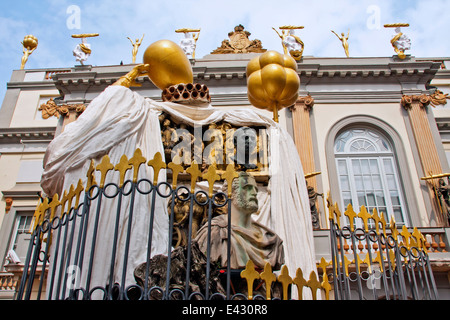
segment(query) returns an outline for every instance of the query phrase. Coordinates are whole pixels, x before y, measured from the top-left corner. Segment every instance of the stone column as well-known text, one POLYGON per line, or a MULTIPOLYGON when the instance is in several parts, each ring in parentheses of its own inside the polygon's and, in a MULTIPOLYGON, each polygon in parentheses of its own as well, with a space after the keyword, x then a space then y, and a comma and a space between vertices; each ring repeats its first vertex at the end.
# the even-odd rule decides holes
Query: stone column
MULTIPOLYGON (((310 95, 303 97, 299 97, 295 105, 291 106, 294 137, 294 141, 296 145, 298 153, 300 157, 303 169, 305 175, 316 171, 314 159, 314 152, 310 121, 310 112, 314 104, 314 100, 310 95)), ((320 229, 319 206, 318 207, 317 186, 316 178, 314 175, 306 179, 308 186, 308 193, 310 201, 312 224, 313 222, 313 229, 320 229)))
MULTIPOLYGON (((303 170, 305 174, 310 173, 315 171, 314 154, 310 121, 310 111, 314 104, 314 100, 310 95, 303 97, 299 97, 295 105, 291 106, 293 126, 294 137, 294 141, 303 166, 303 170)), ((307 179, 309 185, 316 189, 317 185, 315 176, 307 179)))
MULTIPOLYGON (((428 119, 426 109, 431 100, 431 97, 425 94, 420 95, 403 95, 401 101, 401 105, 407 110, 410 122, 420 159, 423 171, 425 176, 433 174, 439 174, 443 173, 442 168, 437 149, 432 133, 428 119)), ((439 200, 436 195, 431 184, 427 184, 434 211, 437 213, 436 217, 438 225, 442 226, 445 225, 445 220, 441 213, 438 203, 439 200)))

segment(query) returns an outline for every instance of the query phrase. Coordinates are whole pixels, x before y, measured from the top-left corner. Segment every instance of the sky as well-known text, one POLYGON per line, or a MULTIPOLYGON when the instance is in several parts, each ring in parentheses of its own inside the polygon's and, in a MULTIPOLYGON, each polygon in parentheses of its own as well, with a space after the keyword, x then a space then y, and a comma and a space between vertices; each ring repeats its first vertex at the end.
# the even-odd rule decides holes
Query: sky
POLYGON ((282 51, 281 40, 271 28, 286 25, 301 25, 305 28, 295 32, 305 44, 303 56, 328 57, 346 57, 341 43, 331 31, 349 33, 349 49, 351 57, 391 56, 395 54, 390 42, 395 29, 382 27, 387 23, 409 23, 410 27, 401 29, 411 40, 411 50, 406 52, 417 57, 450 57, 450 0, 411 1, 373 0, 318 0, 314 1, 292 0, 267 1, 263 0, 170 0, 137 0, 133 1, 103 0, 78 1, 72 0, 2 0, 0 4, 0 98, 2 102, 13 70, 19 69, 23 51, 21 43, 25 35, 32 34, 38 38, 39 44, 28 60, 25 69, 71 67, 77 64, 72 52, 80 40, 72 38, 71 34, 86 33, 100 33, 99 37, 88 39, 93 53, 85 63, 99 66, 131 63, 131 42, 126 38, 137 39, 145 35, 137 57, 137 62, 141 62, 146 47, 157 40, 168 39, 178 43, 183 36, 173 31, 180 28, 200 28, 201 32, 197 44, 196 57, 201 58, 217 48, 235 26, 241 24, 251 33, 250 39, 260 39, 264 49, 282 51))

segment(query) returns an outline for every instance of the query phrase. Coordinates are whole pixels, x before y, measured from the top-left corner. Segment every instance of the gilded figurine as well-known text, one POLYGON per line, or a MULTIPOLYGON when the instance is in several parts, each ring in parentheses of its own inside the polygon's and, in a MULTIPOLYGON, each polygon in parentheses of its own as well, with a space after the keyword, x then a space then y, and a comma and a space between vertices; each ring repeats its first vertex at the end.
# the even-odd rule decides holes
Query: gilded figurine
POLYGON ((348 42, 349 34, 349 29, 346 37, 342 31, 341 36, 338 35, 335 31, 331 30, 331 32, 335 34, 342 43, 342 45, 344 49, 346 56, 349 57, 349 46, 348 42))
POLYGON ((143 39, 145 35, 144 33, 141 39, 136 38, 135 42, 134 43, 130 37, 127 37, 130 41, 133 47, 132 52, 132 62, 133 64, 136 63, 136 58, 138 51, 139 47, 142 43, 143 39))
POLYGON ((32 35, 27 35, 21 43, 23 46, 23 55, 21 61, 21 65, 20 69, 24 69, 25 65, 28 60, 29 56, 34 52, 38 45, 38 39, 32 35))
POLYGON ((86 38, 91 37, 96 37, 100 34, 96 33, 92 33, 94 34, 76 34, 72 35, 72 38, 81 38, 81 43, 77 45, 73 51, 73 55, 76 57, 76 61, 79 61, 81 65, 84 65, 84 61, 88 59, 92 52, 90 44, 86 42, 86 38))
POLYGON ((192 29, 182 28, 184 29, 179 29, 175 30, 175 32, 180 33, 184 33, 184 37, 180 42, 180 46, 183 50, 187 56, 191 56, 193 60, 194 58, 195 60, 195 53, 197 40, 199 39, 200 29, 192 29))
POLYGON ((396 33, 393 37, 390 42, 394 49, 400 59, 405 59, 406 57, 405 51, 410 50, 411 46, 411 42, 410 38, 405 35, 405 34, 401 32, 401 27, 407 27, 410 25, 408 24, 401 23, 398 23, 394 24, 386 24, 383 26, 387 28, 394 27, 396 33))
POLYGON ((295 35, 294 30, 297 29, 303 29, 303 26, 283 26, 278 28, 282 31, 281 35, 275 28, 272 28, 278 35, 282 41, 283 50, 285 55, 289 54, 297 61, 301 60, 304 48, 304 43, 299 37, 295 35))

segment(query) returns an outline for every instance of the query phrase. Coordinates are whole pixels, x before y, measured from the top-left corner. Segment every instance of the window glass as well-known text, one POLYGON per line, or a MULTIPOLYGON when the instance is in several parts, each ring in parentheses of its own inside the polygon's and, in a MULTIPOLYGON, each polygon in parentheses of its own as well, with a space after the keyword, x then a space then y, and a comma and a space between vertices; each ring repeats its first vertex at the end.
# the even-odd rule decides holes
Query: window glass
POLYGON ((389 218, 393 215, 398 225, 405 224, 405 211, 400 182, 396 167, 397 166, 393 150, 388 140, 384 138, 382 134, 370 129, 355 128, 346 130, 337 136, 335 142, 335 152, 336 162, 338 169, 340 190, 344 207, 351 203, 356 209, 364 205, 371 214, 375 208, 380 215, 382 211, 389 218))

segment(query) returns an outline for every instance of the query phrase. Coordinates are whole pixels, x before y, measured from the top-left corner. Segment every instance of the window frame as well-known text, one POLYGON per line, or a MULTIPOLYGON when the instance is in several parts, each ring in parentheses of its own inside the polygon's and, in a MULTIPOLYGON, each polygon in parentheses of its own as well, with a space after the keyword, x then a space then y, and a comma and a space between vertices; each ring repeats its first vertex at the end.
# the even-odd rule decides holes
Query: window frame
POLYGON ((368 127, 361 127, 353 126, 342 129, 336 136, 334 146, 334 154, 339 187, 340 201, 343 208, 347 208, 346 199, 344 192, 350 192, 350 202, 354 207, 359 208, 364 204, 371 214, 373 208, 377 208, 378 213, 384 212, 386 219, 390 222, 390 217, 394 216, 397 225, 409 225, 407 217, 408 213, 406 209, 404 198, 404 193, 398 170, 398 163, 392 146, 388 139, 378 130, 368 127), (337 150, 338 139, 345 133, 355 130, 363 130, 362 135, 351 136, 342 146, 342 151, 337 150), (373 146, 373 150, 368 152, 364 151, 351 151, 353 144, 357 141, 364 141, 369 146, 373 146), (362 171, 362 161, 367 159, 369 168, 370 181, 372 185, 372 189, 366 189, 364 177, 368 173, 362 171), (349 190, 345 189, 342 184, 342 176, 346 176, 340 172, 339 162, 344 163, 348 179, 348 184, 349 190), (392 191, 396 191, 398 195, 399 205, 395 205, 401 209, 401 219, 396 215, 394 206, 392 200, 392 191), (390 189, 387 175, 394 175, 395 190, 390 189), (380 188, 376 189, 373 183, 373 175, 379 175, 380 188), (374 205, 370 205, 367 196, 371 190, 374 195, 374 205), (382 192, 384 200, 384 205, 378 204, 377 193, 382 192), (354 172, 356 168, 354 164, 355 160, 359 161, 361 170, 359 174, 354 172), (376 161, 377 172, 375 174, 370 167, 370 161, 376 161), (362 191, 358 186, 355 177, 360 175, 362 178, 362 191), (391 165, 392 173, 388 173, 385 161, 390 161, 391 165), (361 191, 364 195, 364 203, 361 205, 360 196, 361 191), (377 140, 381 140, 382 146, 387 150, 382 150, 377 140))
MULTIPOLYGON (((418 202, 412 180, 410 169, 410 165, 417 166, 417 159, 411 159, 406 156, 405 148, 409 140, 404 141, 395 129, 387 123, 380 119, 369 115, 351 115, 336 121, 330 128, 327 134, 325 141, 326 159, 330 194, 333 202, 337 202, 341 204, 341 198, 338 173, 336 162, 334 149, 336 137, 342 132, 351 128, 369 128, 382 134, 390 144, 393 153, 396 160, 395 163, 399 182, 402 186, 405 213, 404 216, 406 225, 416 225, 421 223, 421 215, 419 211, 418 202), (399 164, 406 164, 400 166, 399 164)), ((342 212, 346 209, 340 207, 342 212)), ((344 217, 341 222, 345 222, 344 217)))

